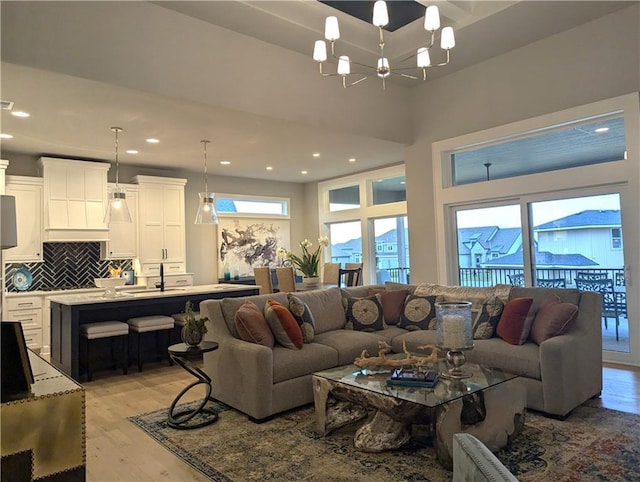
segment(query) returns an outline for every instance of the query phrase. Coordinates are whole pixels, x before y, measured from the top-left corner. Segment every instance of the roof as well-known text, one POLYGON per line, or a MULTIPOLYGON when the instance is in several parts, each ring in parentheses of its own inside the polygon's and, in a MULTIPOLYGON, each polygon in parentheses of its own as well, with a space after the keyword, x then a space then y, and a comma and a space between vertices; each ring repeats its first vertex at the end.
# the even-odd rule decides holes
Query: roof
POLYGON ((479 243, 486 249, 490 251, 495 251, 503 254, 508 252, 513 245, 520 237, 521 228, 501 228, 497 226, 481 226, 483 227, 463 228, 458 228, 458 251, 459 255, 469 254, 471 245, 475 242, 479 243))
MULTIPOLYGON (((557 254, 546 251, 538 251, 535 255, 535 264, 537 268, 546 267, 575 267, 598 266, 598 263, 580 254, 557 254)), ((507 267, 523 267, 523 259, 522 250, 518 252, 483 262, 482 267, 494 267, 498 266, 507 267)))
POLYGON ((577 213, 549 222, 534 227, 535 231, 568 229, 587 228, 597 226, 604 227, 621 226, 620 210, 586 210, 581 212, 577 213))

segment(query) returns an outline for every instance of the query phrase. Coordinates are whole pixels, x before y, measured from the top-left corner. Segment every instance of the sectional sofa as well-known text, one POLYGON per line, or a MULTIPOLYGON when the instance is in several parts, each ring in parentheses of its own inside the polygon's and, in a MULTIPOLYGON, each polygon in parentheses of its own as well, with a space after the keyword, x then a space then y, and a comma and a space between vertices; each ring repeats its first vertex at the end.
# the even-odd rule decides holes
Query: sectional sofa
MULTIPOLYGON (((435 343, 435 329, 408 330, 392 324, 373 332, 346 329, 347 321, 343 300, 345 296, 366 297, 372 288, 389 291, 404 290, 409 294, 415 292, 416 286, 388 283, 383 285, 309 291, 294 294, 307 305, 314 318, 315 334, 311 343, 305 343, 301 349, 292 349, 276 344, 273 348, 241 339, 234 322, 237 310, 249 299, 262 311, 268 298, 287 305, 288 299, 286 293, 202 301, 199 310, 210 319, 206 339, 219 342, 219 350, 204 354, 204 369, 213 380, 213 397, 245 413, 255 422, 281 412, 313 402, 311 373, 351 363, 366 349, 370 354, 378 354, 378 341, 384 341, 393 347, 393 352, 402 352, 403 342, 411 352, 421 345, 435 343)), ((548 295, 556 294, 562 302, 576 304, 578 310, 569 331, 538 344, 530 340, 516 346, 496 336, 476 341, 473 350, 466 353, 468 361, 498 368, 520 375, 527 391, 527 407, 561 418, 586 400, 600 394, 602 386, 601 300, 598 294, 570 289, 524 288, 503 285, 487 288, 448 287, 436 285, 426 285, 430 293, 460 299, 497 296, 506 304, 513 298, 528 297, 534 299, 527 315, 532 318, 548 295)))

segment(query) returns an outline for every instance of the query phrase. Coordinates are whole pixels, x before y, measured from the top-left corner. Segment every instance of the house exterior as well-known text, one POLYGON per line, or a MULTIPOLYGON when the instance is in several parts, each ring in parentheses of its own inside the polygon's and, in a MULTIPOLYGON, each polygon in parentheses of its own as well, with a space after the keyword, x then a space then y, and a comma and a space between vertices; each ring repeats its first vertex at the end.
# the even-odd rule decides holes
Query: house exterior
POLYGON ((460 268, 465 268, 480 267, 489 261, 508 255, 512 254, 522 249, 522 241, 521 230, 518 228, 501 228, 497 226, 485 226, 474 228, 461 228, 457 230, 458 236, 458 260, 460 268))

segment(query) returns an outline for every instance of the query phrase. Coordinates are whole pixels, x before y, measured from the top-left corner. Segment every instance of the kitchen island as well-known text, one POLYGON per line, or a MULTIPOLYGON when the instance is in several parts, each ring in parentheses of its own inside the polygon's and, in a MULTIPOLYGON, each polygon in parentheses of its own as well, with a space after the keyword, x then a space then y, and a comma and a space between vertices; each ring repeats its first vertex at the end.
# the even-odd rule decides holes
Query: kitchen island
POLYGON ((163 315, 170 316, 184 311, 185 303, 191 301, 195 310, 199 309, 199 304, 202 300, 244 296, 258 294, 258 286, 223 284, 168 288, 164 291, 157 289, 147 289, 119 291, 114 298, 105 297, 103 292, 60 295, 50 297, 51 305, 51 350, 50 363, 78 382, 80 375, 80 324, 101 321, 125 321, 130 318, 154 315, 163 315))

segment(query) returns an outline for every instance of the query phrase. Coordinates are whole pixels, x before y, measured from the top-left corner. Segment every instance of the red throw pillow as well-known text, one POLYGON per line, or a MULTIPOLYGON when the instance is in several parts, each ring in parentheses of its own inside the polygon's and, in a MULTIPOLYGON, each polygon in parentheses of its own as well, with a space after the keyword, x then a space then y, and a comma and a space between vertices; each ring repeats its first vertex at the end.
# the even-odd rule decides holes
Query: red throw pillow
POLYGON ((272 349, 275 343, 273 334, 261 310, 251 301, 247 301, 235 312, 234 323, 239 336, 242 340, 266 346, 272 349))
POLYGON ((368 296, 379 294, 381 298, 384 319, 387 324, 394 325, 398 324, 403 313, 405 300, 409 293, 409 290, 387 290, 383 288, 368 288, 368 296))
POLYGON ((301 329, 292 313, 282 304, 272 299, 268 299, 265 308, 265 316, 270 328, 274 335, 277 342, 287 348, 294 349, 301 349, 303 346, 303 335, 301 329))
POLYGON ((522 344, 526 338, 522 336, 526 318, 529 310, 533 302, 533 298, 523 297, 519 297, 509 300, 504 309, 501 316, 496 329, 497 335, 508 343, 515 345, 522 344))
POLYGON ((569 303, 563 303, 557 295, 549 295, 543 302, 536 314, 531 329, 530 338, 539 345, 548 339, 568 332, 577 316, 578 308, 576 305, 569 303))

